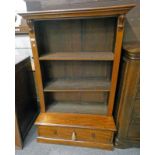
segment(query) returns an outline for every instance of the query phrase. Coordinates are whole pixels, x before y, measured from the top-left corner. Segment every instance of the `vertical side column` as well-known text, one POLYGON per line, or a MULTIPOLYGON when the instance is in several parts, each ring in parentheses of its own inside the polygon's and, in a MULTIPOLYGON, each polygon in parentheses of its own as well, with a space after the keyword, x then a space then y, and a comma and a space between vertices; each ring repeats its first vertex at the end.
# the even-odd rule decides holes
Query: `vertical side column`
POLYGON ((35 69, 36 80, 38 92, 39 97, 40 101, 40 108, 41 112, 45 112, 45 104, 44 97, 43 88, 42 79, 40 65, 38 51, 36 42, 36 38, 34 30, 34 24, 32 20, 27 20, 27 23, 29 27, 29 34, 32 50, 34 59, 35 69))
POLYGON ((122 43, 124 29, 124 25, 125 15, 120 15, 119 17, 118 15, 117 23, 116 38, 115 44, 114 55, 113 67, 112 72, 111 88, 111 89, 109 97, 108 106, 108 115, 112 115, 114 103, 116 88, 118 75, 120 60, 121 53, 122 43))

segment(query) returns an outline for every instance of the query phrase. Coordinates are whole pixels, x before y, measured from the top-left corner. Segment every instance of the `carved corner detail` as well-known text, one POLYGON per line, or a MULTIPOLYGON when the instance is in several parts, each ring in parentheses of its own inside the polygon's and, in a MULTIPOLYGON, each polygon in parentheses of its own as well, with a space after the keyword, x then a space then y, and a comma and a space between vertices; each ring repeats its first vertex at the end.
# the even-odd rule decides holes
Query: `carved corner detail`
POLYGON ((125 15, 120 15, 118 18, 118 29, 119 31, 123 30, 125 21, 125 15))
POLYGON ((33 32, 34 30, 33 25, 33 21, 29 19, 27 20, 27 24, 29 28, 29 32, 33 32))

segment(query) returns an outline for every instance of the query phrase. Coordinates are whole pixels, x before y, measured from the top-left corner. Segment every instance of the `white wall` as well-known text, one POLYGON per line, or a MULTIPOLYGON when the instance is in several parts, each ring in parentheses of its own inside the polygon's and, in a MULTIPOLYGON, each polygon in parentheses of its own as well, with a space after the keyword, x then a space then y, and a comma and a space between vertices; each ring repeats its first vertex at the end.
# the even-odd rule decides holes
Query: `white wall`
POLYGON ((16 55, 20 55, 31 56, 32 58, 32 52, 30 42, 29 36, 27 35, 16 35, 15 38, 15 53, 16 55))

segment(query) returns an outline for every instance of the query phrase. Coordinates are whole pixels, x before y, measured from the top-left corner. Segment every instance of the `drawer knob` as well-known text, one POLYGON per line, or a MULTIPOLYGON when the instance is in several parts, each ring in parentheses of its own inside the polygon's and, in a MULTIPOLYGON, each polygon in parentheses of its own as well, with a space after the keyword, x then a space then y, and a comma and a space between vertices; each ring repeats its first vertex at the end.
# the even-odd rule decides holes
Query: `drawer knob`
POLYGON ((75 141, 76 139, 76 133, 74 131, 72 134, 72 140, 75 141))

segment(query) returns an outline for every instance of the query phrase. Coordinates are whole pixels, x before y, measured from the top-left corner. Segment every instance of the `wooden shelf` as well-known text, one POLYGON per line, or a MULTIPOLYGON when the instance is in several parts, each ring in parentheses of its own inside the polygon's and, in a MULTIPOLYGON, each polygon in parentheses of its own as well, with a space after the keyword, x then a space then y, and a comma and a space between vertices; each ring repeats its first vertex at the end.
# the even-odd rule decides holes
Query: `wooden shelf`
POLYGON ((113 52, 56 52, 58 53, 53 53, 45 54, 41 56, 40 56, 39 60, 101 60, 112 61, 114 59, 114 55, 113 52))
POLYGON ((96 103, 92 102, 94 103, 86 102, 82 103, 76 102, 54 102, 50 104, 47 109, 47 112, 53 112, 51 113, 55 112, 66 113, 71 113, 88 114, 97 114, 106 115, 107 111, 107 105, 104 103, 96 103))
POLYGON ((75 91, 110 91, 110 82, 106 80, 102 79, 86 79, 70 80, 64 79, 60 79, 58 80, 52 81, 47 83, 44 88, 44 92, 49 92, 66 91, 72 91, 70 92, 75 91))

